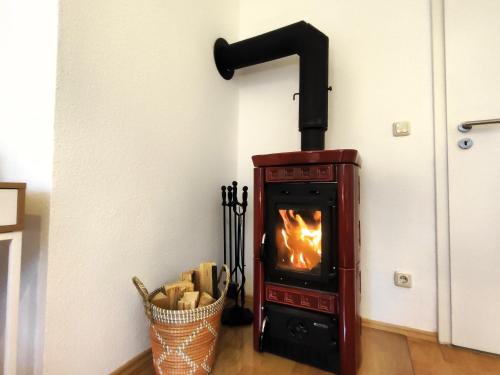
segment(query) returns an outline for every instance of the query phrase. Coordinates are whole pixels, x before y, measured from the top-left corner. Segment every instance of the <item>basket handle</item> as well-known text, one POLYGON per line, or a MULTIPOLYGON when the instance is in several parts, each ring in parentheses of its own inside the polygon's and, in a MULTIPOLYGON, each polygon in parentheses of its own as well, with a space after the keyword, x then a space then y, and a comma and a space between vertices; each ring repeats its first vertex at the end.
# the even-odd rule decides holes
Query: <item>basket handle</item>
POLYGON ((149 301, 149 293, 148 291, 142 282, 138 277, 134 276, 132 279, 132 281, 139 293, 143 300, 143 303, 146 315, 150 321, 152 316, 151 313, 151 305, 149 301))

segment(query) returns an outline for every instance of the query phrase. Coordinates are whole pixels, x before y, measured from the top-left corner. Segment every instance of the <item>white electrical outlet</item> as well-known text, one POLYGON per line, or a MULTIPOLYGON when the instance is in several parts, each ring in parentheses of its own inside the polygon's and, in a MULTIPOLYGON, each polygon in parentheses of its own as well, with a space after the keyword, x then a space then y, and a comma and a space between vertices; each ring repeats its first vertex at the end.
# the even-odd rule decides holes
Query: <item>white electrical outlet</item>
POLYGON ((411 274, 399 272, 396 271, 394 274, 394 283, 395 285, 400 287, 411 288, 412 286, 412 278, 411 274))

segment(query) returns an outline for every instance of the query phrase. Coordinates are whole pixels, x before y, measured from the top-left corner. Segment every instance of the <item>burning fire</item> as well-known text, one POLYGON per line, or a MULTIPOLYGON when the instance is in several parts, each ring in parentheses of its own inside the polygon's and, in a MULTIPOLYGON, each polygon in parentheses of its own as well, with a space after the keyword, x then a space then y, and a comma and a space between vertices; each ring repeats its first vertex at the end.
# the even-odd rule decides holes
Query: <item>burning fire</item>
POLYGON ((321 262, 321 211, 317 210, 313 211, 311 217, 313 223, 306 222, 303 217, 294 210, 279 209, 279 213, 283 221, 284 226, 281 230, 281 235, 284 246, 278 246, 279 259, 287 266, 305 270, 312 270, 317 264, 321 262))

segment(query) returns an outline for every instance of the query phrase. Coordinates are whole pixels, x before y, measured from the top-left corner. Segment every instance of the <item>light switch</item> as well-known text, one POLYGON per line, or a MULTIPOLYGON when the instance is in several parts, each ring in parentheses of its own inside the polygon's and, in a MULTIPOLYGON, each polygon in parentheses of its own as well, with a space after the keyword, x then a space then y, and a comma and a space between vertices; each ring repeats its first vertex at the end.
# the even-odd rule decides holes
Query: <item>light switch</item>
POLYGON ((410 122, 408 121, 402 121, 398 122, 394 122, 393 125, 393 135, 397 137, 410 135, 410 122))

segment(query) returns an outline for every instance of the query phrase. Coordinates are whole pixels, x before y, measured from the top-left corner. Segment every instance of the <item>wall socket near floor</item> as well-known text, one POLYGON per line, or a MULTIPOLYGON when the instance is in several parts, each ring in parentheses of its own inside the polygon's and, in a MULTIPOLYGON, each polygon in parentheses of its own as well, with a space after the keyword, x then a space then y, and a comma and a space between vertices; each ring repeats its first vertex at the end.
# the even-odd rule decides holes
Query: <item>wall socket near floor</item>
POLYGON ((412 278, 411 274, 407 273, 404 273, 396 271, 394 274, 394 283, 395 285, 400 287, 411 288, 412 286, 412 278))

